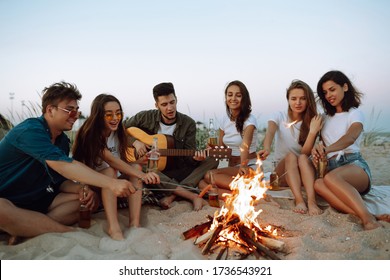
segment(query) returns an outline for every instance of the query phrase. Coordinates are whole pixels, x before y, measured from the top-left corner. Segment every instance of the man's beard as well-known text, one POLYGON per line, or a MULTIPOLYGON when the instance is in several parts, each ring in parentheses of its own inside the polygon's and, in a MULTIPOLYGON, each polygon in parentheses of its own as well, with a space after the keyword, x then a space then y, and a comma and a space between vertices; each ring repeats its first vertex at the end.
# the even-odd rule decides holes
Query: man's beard
POLYGON ((165 119, 169 121, 177 120, 176 119, 176 112, 174 116, 174 117, 171 118, 167 116, 164 114, 162 114, 164 120, 165 119))

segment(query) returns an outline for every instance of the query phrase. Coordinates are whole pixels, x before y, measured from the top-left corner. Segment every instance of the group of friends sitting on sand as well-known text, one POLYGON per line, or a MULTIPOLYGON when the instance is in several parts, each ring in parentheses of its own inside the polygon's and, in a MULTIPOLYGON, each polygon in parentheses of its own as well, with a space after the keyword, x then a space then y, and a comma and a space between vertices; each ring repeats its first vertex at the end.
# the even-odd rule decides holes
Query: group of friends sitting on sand
POLYGON ((294 79, 286 90, 287 109, 276 113, 268 120, 268 125, 261 149, 257 151, 258 137, 258 126, 252 108, 249 92, 245 84, 237 80, 228 83, 224 92, 226 113, 219 125, 218 147, 229 147, 231 154, 228 167, 218 168, 218 161, 207 155, 212 146, 207 146, 206 150, 196 150, 196 122, 190 117, 177 111, 177 98, 173 84, 169 82, 160 83, 152 89, 156 109, 141 111, 124 122, 121 102, 111 94, 100 94, 92 102, 90 114, 79 129, 72 145, 65 132, 70 131, 80 115, 79 102, 82 96, 75 85, 64 82, 54 83, 42 91, 42 116, 25 120, 10 130, 0 142, 0 230, 10 235, 10 244, 14 244, 19 237, 32 237, 49 232, 69 232, 75 230, 74 225, 78 220, 80 204, 94 212, 103 207, 107 218, 107 232, 113 240, 123 240, 124 236, 118 218, 118 199, 127 199, 129 211, 129 227, 141 227, 140 216, 144 189, 148 188, 159 194, 157 202, 160 207, 167 209, 176 198, 192 201, 194 210, 200 210, 205 204, 205 200, 197 194, 212 182, 222 191, 229 191, 232 179, 237 175, 247 176, 256 168, 257 159, 266 160, 274 146, 275 171, 279 176, 281 185, 290 187, 295 199, 294 213, 320 215, 323 210, 317 205, 316 194, 323 198, 338 211, 359 217, 365 230, 370 230, 382 226, 377 220, 389 220, 389 215, 375 216, 368 211, 362 197, 370 191, 372 179, 369 167, 360 153, 364 116, 360 108, 362 94, 353 85, 348 77, 340 71, 329 71, 321 77, 317 85, 317 98, 307 83, 294 79), (172 149, 194 151, 191 155, 175 156, 174 160, 169 160, 162 170, 143 169, 150 155, 150 143, 129 133, 128 128, 137 128, 148 136, 164 135, 173 139, 172 149), (327 163, 327 174, 319 179, 316 173, 316 168, 324 159, 327 163), (316 97, 322 106, 324 113, 318 114, 316 97), (134 156, 129 160, 129 148, 134 156), (307 202, 303 196, 303 189, 307 195, 307 202))

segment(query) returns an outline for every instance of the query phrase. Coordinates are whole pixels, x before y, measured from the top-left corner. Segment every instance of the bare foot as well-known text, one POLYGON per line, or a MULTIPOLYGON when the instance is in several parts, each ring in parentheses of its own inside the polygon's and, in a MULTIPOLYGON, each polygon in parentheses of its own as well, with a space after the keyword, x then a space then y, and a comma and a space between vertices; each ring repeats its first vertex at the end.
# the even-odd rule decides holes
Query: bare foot
POLYGON ((293 212, 301 214, 306 214, 308 210, 304 202, 296 204, 294 208, 293 207, 293 212))
POLYGON ((172 194, 173 195, 167 196, 159 200, 160 207, 164 210, 165 210, 169 209, 172 203, 176 198, 176 195, 172 194))
POLYGON ((129 226, 127 227, 132 228, 137 228, 141 227, 140 224, 140 222, 139 221, 135 222, 136 221, 130 221, 129 219, 129 226))
POLYGON ((192 202, 193 202, 194 210, 197 211, 201 210, 203 206, 207 205, 207 202, 203 199, 199 197, 195 197, 197 198, 194 198, 192 202))
POLYGON ((363 224, 364 229, 367 230, 372 230, 382 226, 379 222, 375 221, 371 222, 370 222, 363 224))
POLYGON ((8 240, 8 245, 16 245, 20 243, 21 243, 22 239, 21 237, 17 236, 13 236, 11 235, 8 240))
POLYGON ((381 214, 383 215, 379 215, 375 216, 376 219, 380 221, 384 221, 390 223, 390 214, 381 214))
POLYGON ((308 211, 309 215, 319 215, 323 213, 323 210, 318 207, 316 203, 308 203, 308 211))
POLYGON ((124 237, 122 232, 119 228, 119 230, 108 229, 108 233, 113 240, 118 240, 116 241, 124 240, 124 237))

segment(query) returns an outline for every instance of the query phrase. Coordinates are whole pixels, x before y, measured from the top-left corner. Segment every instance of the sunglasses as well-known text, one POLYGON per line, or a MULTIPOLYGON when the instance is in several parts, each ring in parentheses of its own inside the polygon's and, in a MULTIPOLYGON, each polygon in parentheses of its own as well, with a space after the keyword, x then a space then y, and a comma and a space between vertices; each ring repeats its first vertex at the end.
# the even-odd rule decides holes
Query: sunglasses
POLYGON ((73 118, 78 117, 81 115, 81 111, 78 111, 78 109, 70 110, 57 106, 55 106, 59 109, 65 112, 69 115, 69 117, 73 118))
POLYGON ((114 119, 114 117, 115 115, 117 119, 120 120, 121 120, 123 116, 123 112, 116 112, 115 114, 113 113, 105 113, 104 118, 106 119, 104 120, 110 121, 114 119))

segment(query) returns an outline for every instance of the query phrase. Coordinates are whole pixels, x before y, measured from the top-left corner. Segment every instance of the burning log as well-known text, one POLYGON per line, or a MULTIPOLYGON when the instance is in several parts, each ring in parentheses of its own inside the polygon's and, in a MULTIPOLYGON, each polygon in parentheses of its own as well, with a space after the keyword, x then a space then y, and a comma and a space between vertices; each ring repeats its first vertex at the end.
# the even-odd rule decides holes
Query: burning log
POLYGON ((214 231, 212 235, 208 241, 207 242, 202 251, 203 256, 204 255, 208 253, 209 253, 210 250, 215 241, 218 237, 220 232, 222 231, 223 227, 223 226, 221 223, 214 231))
POLYGON ((282 252, 283 251, 285 250, 285 243, 282 241, 276 239, 265 237, 261 237, 259 238, 261 243, 266 246, 270 249, 282 252))
MULTIPOLYGON (((258 235, 257 240, 261 243, 269 248, 269 249, 279 251, 284 251, 285 247, 285 243, 282 241, 272 238, 271 239, 271 234, 265 232, 258 229, 255 229, 256 234, 258 235)), ((254 234, 252 230, 246 227, 244 228, 246 228, 245 232, 251 236, 253 238, 254 238, 254 234)))
POLYGON ((206 233, 209 229, 212 223, 212 220, 209 220, 209 221, 195 226, 192 228, 182 233, 184 240, 186 240, 191 238, 200 236, 206 233))
POLYGON ((197 245, 207 242, 211 237, 214 233, 215 229, 211 230, 210 230, 204 234, 200 236, 195 240, 194 244, 197 245))
POLYGON ((246 242, 249 246, 255 247, 257 251, 262 253, 270 258, 274 260, 280 260, 280 258, 272 251, 265 246, 255 241, 253 231, 242 224, 238 226, 240 230, 239 233, 240 238, 246 242))
MULTIPOLYGON (((227 228, 241 221, 237 215, 232 215, 228 221, 229 222, 227 222, 223 224, 223 220, 219 218, 216 219, 221 223, 218 224, 222 225, 222 229, 227 228)), ((211 230, 210 230, 199 237, 195 240, 194 244, 197 245, 201 244, 208 241, 213 235, 215 231, 215 229, 211 230)), ((206 223, 210 223, 211 226, 212 221, 210 221, 206 223)), ((204 225, 202 224, 203 225, 198 225, 200 226, 204 225)))
POLYGON ((226 252, 228 248, 226 245, 224 246, 223 247, 219 252, 216 258, 216 260, 220 260, 225 252, 225 250, 226 252))
MULTIPOLYGON (((219 246, 218 243, 219 236, 222 230, 227 230, 231 232, 235 232, 242 242, 232 240, 220 239, 219 242, 224 244, 218 254, 217 259, 221 259, 223 255, 231 244, 235 244, 232 251, 237 251, 243 258, 247 257, 251 252, 258 258, 262 255, 271 259, 281 259, 271 250, 279 251, 283 251, 285 247, 285 242, 271 238, 262 236, 258 236, 254 230, 249 228, 242 223, 236 215, 232 215, 227 222, 220 221, 217 227, 201 235, 195 240, 194 245, 200 245, 206 243, 202 250, 202 254, 205 255, 219 246)), ((198 225, 189 230, 190 234, 186 235, 193 237, 194 232, 197 234, 207 229, 211 225, 212 221, 208 221, 208 222, 198 225)), ((216 219, 219 220, 220 216, 216 219)))
POLYGON ((226 227, 233 225, 239 222, 240 222, 240 217, 236 214, 235 214, 231 215, 231 216, 226 223, 226 227))
POLYGON ((263 210, 256 210, 254 206, 259 199, 263 198, 267 189, 262 180, 262 174, 258 173, 245 177, 237 175, 230 184, 232 192, 225 196, 225 203, 220 210, 219 213, 215 213, 214 218, 206 223, 196 226, 182 234, 186 239, 197 236, 194 244, 203 246, 202 253, 204 255, 213 252, 218 252, 217 259, 221 259, 225 256, 245 258, 252 254, 259 258, 262 256, 272 259, 280 259, 273 250, 278 251, 284 250, 284 242, 272 238, 277 234, 276 229, 272 229, 271 225, 264 227, 259 225, 257 217, 263 210))

